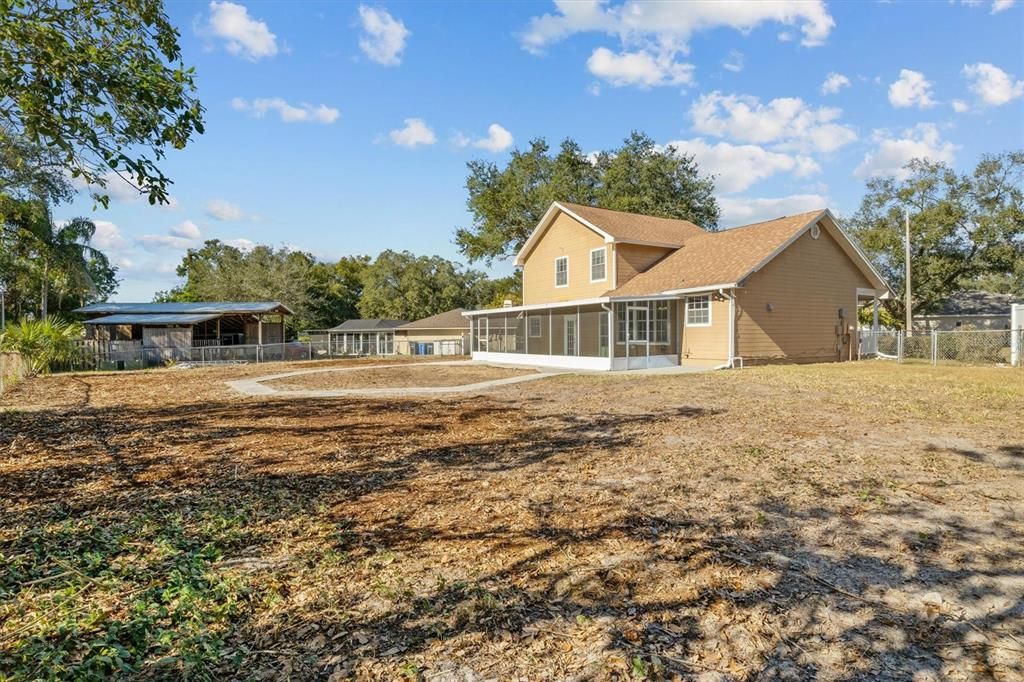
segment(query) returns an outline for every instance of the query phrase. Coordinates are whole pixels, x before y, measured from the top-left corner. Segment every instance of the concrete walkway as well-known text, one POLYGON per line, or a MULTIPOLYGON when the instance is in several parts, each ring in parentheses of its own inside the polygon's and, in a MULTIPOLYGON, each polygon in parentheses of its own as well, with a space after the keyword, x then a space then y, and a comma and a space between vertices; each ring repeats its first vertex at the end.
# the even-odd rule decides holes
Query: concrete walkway
MULTIPOLYGON (((296 376, 328 372, 352 372, 370 369, 393 369, 427 365, 450 366, 494 366, 487 363, 480 363, 472 361, 445 361, 435 362, 371 365, 363 365, 352 367, 337 367, 294 371, 226 382, 230 388, 245 395, 267 397, 294 398, 367 397, 401 397, 423 395, 438 395, 483 392, 501 386, 537 380, 563 373, 549 368, 525 375, 455 386, 335 389, 307 390, 282 390, 268 386, 262 382, 296 376)), ((517 367, 515 369, 531 369, 517 367)))

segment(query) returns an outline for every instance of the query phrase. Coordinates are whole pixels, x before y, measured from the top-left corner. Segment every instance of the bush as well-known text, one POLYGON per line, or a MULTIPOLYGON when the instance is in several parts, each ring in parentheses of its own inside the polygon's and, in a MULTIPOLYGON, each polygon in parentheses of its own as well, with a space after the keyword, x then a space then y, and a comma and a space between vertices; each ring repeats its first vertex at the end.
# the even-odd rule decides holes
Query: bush
POLYGON ((52 316, 44 320, 29 320, 24 318, 7 327, 6 331, 0 335, 0 350, 16 351, 29 361, 33 373, 48 373, 54 364, 71 362, 76 353, 75 341, 82 337, 82 326, 77 323, 68 322, 52 316))

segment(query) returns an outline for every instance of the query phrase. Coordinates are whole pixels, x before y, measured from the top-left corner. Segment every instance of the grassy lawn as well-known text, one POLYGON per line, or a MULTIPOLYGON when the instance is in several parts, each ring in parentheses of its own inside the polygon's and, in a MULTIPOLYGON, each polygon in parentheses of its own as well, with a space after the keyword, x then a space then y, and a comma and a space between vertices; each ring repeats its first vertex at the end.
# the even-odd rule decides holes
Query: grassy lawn
POLYGON ((292 369, 269 365, 33 379, 0 400, 0 679, 131 677, 151 678, 514 679, 806 679, 1021 679, 1024 665, 1024 371, 870 363, 777 367, 677 376, 568 375, 504 387, 485 395, 427 399, 256 399, 231 394, 223 381, 292 369))

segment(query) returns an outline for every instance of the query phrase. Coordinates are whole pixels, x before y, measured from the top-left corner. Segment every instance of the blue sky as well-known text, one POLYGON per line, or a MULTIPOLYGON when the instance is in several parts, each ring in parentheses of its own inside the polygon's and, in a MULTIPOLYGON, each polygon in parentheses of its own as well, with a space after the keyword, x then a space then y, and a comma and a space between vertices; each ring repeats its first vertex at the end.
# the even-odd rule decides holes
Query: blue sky
MULTIPOLYGON (((464 185, 467 161, 478 157, 504 163, 511 149, 541 135, 554 144, 570 135, 587 151, 613 148, 634 128, 695 155, 704 168, 717 174, 724 228, 826 205, 843 214, 855 211, 869 176, 893 174, 912 156, 927 156, 969 170, 982 153, 1024 148, 1024 8, 1008 0, 977 2, 757 2, 649 4, 614 2, 498 3, 169 2, 167 10, 181 32, 185 59, 198 70, 199 97, 206 108, 206 132, 184 151, 170 153, 163 170, 173 179, 173 207, 151 207, 123 186, 112 185, 110 209, 94 208, 88 196, 58 210, 58 216, 89 215, 100 227, 97 241, 118 263, 123 281, 117 300, 146 300, 177 283, 173 270, 186 249, 208 239, 291 246, 328 258, 400 248, 460 260, 451 238, 455 227, 469 225, 464 185)), ((512 265, 498 262, 489 271, 507 275, 512 265)))

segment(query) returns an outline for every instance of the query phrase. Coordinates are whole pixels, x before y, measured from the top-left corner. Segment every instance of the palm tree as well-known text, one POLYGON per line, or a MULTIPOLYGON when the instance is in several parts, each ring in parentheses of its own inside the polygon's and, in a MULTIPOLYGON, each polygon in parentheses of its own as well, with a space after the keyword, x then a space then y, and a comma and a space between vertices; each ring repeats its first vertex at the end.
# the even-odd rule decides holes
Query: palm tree
POLYGON ((109 268, 109 262, 106 256, 89 244, 95 234, 96 226, 92 221, 85 218, 75 218, 60 223, 54 222, 49 208, 39 201, 35 210, 26 213, 23 220, 19 221, 19 237, 27 240, 31 249, 35 253, 42 271, 42 280, 40 296, 40 317, 45 320, 48 315, 48 303, 51 279, 65 279, 72 289, 91 291, 96 289, 91 273, 98 269, 109 268))

